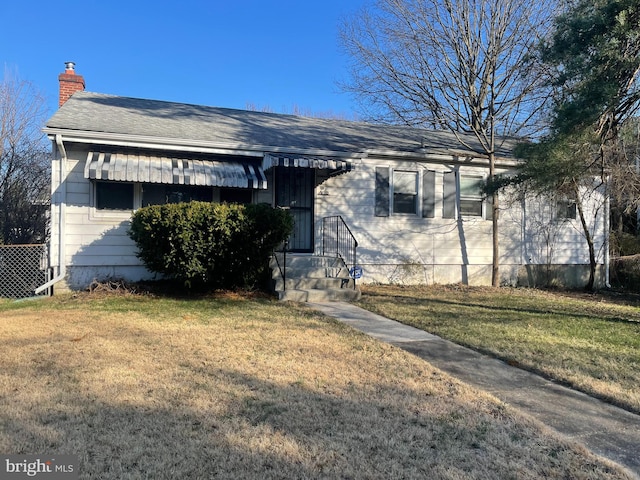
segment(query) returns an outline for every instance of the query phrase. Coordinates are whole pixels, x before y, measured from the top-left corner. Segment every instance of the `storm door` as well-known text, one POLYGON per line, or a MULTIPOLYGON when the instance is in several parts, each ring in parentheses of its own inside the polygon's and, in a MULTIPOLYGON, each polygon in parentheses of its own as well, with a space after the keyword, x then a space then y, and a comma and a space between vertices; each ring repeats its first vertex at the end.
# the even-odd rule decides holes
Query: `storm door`
POLYGON ((315 170, 310 168, 275 167, 275 176, 276 206, 288 209, 292 215, 295 223, 293 232, 289 239, 289 250, 299 252, 313 252, 313 210, 315 175, 315 170))

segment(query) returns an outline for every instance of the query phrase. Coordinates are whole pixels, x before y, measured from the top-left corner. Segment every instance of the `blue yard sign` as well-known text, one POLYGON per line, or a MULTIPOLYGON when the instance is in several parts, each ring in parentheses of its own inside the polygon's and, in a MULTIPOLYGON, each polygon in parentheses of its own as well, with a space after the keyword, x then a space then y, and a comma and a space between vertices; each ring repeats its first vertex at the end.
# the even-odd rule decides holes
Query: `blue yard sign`
POLYGON ((350 269, 349 273, 352 279, 360 279, 363 275, 363 271, 362 267, 358 266, 355 266, 350 269))

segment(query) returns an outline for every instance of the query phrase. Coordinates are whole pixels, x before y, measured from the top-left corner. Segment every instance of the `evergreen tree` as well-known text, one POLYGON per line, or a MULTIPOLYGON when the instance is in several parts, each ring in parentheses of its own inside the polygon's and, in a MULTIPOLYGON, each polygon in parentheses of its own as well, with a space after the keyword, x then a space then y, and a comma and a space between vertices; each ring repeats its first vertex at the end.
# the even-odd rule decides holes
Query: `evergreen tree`
POLYGON ((553 105, 549 119, 550 133, 539 142, 523 146, 519 153, 527 160, 517 181, 526 183, 539 191, 552 192, 565 191, 574 196, 589 251, 591 270, 586 289, 593 290, 596 268, 595 249, 580 197, 581 189, 604 188, 605 194, 611 196, 610 186, 615 185, 619 188, 625 183, 638 181, 637 174, 629 176, 629 161, 619 133, 622 126, 640 107, 640 85, 638 81, 640 70, 640 0, 580 0, 556 19, 552 36, 540 45, 538 59, 553 72, 551 84, 554 90, 553 105))

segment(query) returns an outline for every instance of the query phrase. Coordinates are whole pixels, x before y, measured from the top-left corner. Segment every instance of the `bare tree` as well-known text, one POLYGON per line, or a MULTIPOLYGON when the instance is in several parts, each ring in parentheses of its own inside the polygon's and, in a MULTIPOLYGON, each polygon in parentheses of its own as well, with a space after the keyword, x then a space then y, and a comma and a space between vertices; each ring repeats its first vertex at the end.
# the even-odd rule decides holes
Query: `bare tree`
MULTIPOLYGON (((536 117, 545 104, 547 96, 540 73, 533 75, 522 67, 532 68, 532 63, 526 61, 530 51, 547 31, 557 2, 521 0, 377 0, 373 9, 365 9, 341 27, 341 37, 344 48, 352 60, 351 78, 345 88, 355 94, 365 109, 365 117, 378 121, 451 130, 463 147, 487 158, 489 163, 489 183, 494 180, 496 155, 507 136, 530 134, 536 117)), ((493 242, 492 285, 499 286, 498 192, 492 194, 493 242)))
POLYGON ((4 79, 0 84, 0 244, 35 243, 45 241, 48 227, 47 218, 50 183, 48 145, 41 131, 46 115, 45 100, 29 82, 18 80, 6 71, 4 79))

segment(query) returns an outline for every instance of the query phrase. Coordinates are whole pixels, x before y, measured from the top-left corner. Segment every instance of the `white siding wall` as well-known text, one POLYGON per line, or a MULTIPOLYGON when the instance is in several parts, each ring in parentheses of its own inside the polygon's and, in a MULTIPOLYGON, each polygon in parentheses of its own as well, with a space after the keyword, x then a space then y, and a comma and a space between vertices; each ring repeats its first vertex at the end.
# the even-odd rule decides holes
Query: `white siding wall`
MULTIPOLYGON (((490 283, 492 258, 491 221, 480 217, 464 217, 460 220, 442 218, 443 174, 454 167, 440 163, 416 163, 367 158, 355 164, 353 171, 326 179, 316 189, 315 212, 315 229, 316 253, 321 251, 322 217, 341 214, 359 242, 358 263, 364 270, 363 282, 400 283, 464 283, 480 285, 490 283), (392 214, 387 217, 375 217, 375 170, 377 166, 420 171, 428 169, 436 172, 436 218, 392 214)), ((67 267, 67 285, 72 288, 85 288, 94 278, 103 279, 109 277, 137 280, 154 277, 140 263, 136 256, 136 246, 128 236, 130 213, 106 213, 93 211, 90 183, 83 175, 88 149, 67 146, 66 192, 67 204, 64 214, 64 260, 67 267)), ((516 284, 525 266, 552 265, 588 265, 588 253, 579 220, 555 222, 549 203, 539 199, 528 201, 523 209, 520 201, 501 200, 500 230, 501 278, 503 283, 516 284)), ((53 265, 58 264, 59 206, 59 156, 53 163, 52 241, 51 246, 53 265)), ((599 261, 603 262, 604 225, 600 198, 590 199, 587 205, 587 215, 593 229, 599 261)), ((460 166, 461 174, 486 174, 486 168, 467 166, 460 166)), ((271 202, 271 184, 269 189, 255 197, 256 201, 271 202)))
MULTIPOLYGON (((540 265, 555 264, 589 264, 589 258, 587 245, 582 225, 577 214, 575 219, 557 219, 555 213, 555 203, 552 199, 532 198, 526 202, 525 231, 523 250, 524 255, 523 261, 528 264, 540 265)), ((607 226, 604 215, 604 197, 597 192, 589 197, 587 190, 582 191, 582 201, 585 208, 585 219, 594 241, 598 263, 604 263, 604 245, 607 226)))
MULTIPOLYGON (((66 287, 74 289, 85 289, 94 279, 119 278, 132 281, 154 276, 142 266, 136 256, 136 245, 127 235, 131 213, 112 213, 105 215, 92 209, 92 204, 90 182, 84 178, 84 167, 88 150, 80 148, 71 148, 67 147, 68 158, 66 172, 66 194, 67 202, 65 210, 64 243, 64 255, 67 268, 66 287)), ((51 250, 57 264, 59 231, 56 224, 58 204, 54 199, 51 250)), ((57 178, 54 182, 54 192, 57 187, 57 178)), ((55 175, 57 166, 54 165, 53 171, 55 175)), ((57 284, 56 288, 65 287, 57 284)))
MULTIPOLYGON (((316 251, 321 249, 321 219, 326 216, 341 215, 352 230, 359 243, 358 264, 364 268, 363 283, 464 283, 488 286, 491 281, 492 247, 492 221, 478 217, 463 217, 459 219, 442 219, 443 173, 453 170, 453 165, 413 163, 372 159, 361 160, 352 172, 328 179, 322 185, 325 195, 316 197, 316 251), (416 215, 399 215, 391 213, 388 217, 378 217, 374 215, 375 195, 375 168, 379 166, 420 171, 427 169, 436 171, 436 218, 423 218, 416 215)), ((545 232, 533 227, 531 221, 523 224, 523 209, 520 202, 501 198, 501 212, 499 225, 501 282, 516 285, 522 265, 573 264, 588 264, 588 252, 578 219, 563 223, 551 222, 547 219, 537 219, 537 225, 545 225, 545 232), (554 246, 551 257, 547 255, 544 233, 550 230, 554 231, 554 246)), ((486 175, 486 169, 468 166, 460 166, 461 175, 486 175)), ((602 216, 594 218, 593 203, 586 206, 594 225, 602 225, 602 216)), ((539 211, 536 202, 527 202, 526 215, 539 211)), ((604 243, 603 228, 598 228, 596 238, 597 246, 604 243)))
MULTIPOLYGON (((60 185, 59 176, 60 155, 54 155, 53 168, 52 189, 54 193, 52 205, 53 224, 51 241, 52 265, 59 265, 59 246, 60 230, 58 225, 59 201, 65 195, 61 192, 66 188, 66 205, 64 209, 64 225, 63 229, 64 243, 64 260, 66 267, 66 281, 55 286, 56 290, 73 289, 85 289, 94 279, 103 280, 111 278, 133 281, 155 278, 157 275, 147 270, 136 256, 136 246, 127 233, 130 226, 131 212, 97 211, 93 208, 94 201, 90 181, 84 178, 84 170, 89 148, 77 145, 66 145, 68 158, 66 164, 64 185, 60 185)), ((271 203, 272 193, 271 189, 255 194, 254 201, 271 203)), ((214 197, 219 194, 214 189, 214 197)))

